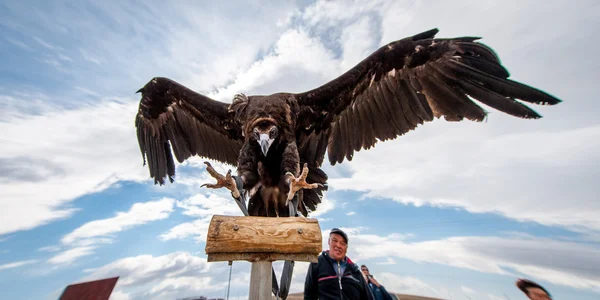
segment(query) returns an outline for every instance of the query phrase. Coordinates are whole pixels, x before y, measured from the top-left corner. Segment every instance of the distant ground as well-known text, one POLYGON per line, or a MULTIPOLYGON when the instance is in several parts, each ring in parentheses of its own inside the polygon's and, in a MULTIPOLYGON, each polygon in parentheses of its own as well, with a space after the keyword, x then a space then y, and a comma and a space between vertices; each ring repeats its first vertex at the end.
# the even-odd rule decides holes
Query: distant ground
MULTIPOLYGON (((419 296, 409 295, 403 294, 399 294, 395 293, 394 295, 400 300, 442 300, 438 298, 434 298, 419 296)), ((291 300, 299 300, 303 299, 303 293, 296 293, 292 294, 289 294, 288 298, 286 299, 291 300)), ((275 299, 275 297, 272 298, 275 299)))

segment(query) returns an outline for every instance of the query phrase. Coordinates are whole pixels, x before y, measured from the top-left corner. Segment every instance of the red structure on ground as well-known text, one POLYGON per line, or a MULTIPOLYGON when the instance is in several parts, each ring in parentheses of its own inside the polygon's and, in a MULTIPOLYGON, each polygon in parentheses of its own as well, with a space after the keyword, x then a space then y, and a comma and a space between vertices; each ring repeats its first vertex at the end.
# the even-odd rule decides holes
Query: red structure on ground
POLYGON ((58 300, 108 300, 116 284, 119 277, 116 277, 99 280, 86 282, 74 284, 67 286, 58 300))

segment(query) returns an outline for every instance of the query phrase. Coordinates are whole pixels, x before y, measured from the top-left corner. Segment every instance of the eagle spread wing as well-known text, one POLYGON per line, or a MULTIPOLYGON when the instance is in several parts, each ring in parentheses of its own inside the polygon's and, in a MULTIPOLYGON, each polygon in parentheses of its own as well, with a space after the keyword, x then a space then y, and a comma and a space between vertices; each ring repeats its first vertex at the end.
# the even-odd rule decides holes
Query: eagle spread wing
POLYGON ((147 160, 151 176, 156 183, 164 184, 167 174, 171 183, 175 174, 175 167, 171 148, 171 144, 175 156, 180 163, 194 155, 205 157, 233 165, 237 165, 238 155, 243 143, 243 139, 239 124, 234 120, 234 115, 228 112, 228 104, 214 100, 195 92, 176 82, 167 78, 154 78, 138 91, 143 94, 135 120, 139 145, 145 165, 147 160))
POLYGON ((318 88, 296 95, 300 108, 296 132, 299 140, 298 147, 302 156, 307 157, 318 166, 322 164, 326 149, 331 164, 340 163, 345 159, 351 160, 354 152, 372 147, 378 140, 383 141, 396 138, 424 123, 443 116, 447 121, 460 121, 465 118, 475 121, 482 121, 487 113, 470 98, 513 116, 524 118, 541 118, 538 114, 517 100, 538 104, 555 105, 561 101, 539 90, 508 79, 509 74, 491 48, 476 42, 477 37, 463 37, 448 39, 434 39, 437 29, 433 29, 383 46, 346 73, 318 88))

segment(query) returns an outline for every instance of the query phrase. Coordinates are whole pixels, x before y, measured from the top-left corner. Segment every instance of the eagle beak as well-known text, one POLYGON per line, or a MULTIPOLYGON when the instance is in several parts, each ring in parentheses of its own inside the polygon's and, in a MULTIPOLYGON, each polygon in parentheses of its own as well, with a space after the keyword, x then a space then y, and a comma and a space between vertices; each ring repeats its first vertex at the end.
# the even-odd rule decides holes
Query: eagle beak
POLYGON ((267 154, 268 150, 271 145, 272 141, 269 136, 268 134, 260 134, 259 141, 261 149, 265 157, 267 156, 267 154))

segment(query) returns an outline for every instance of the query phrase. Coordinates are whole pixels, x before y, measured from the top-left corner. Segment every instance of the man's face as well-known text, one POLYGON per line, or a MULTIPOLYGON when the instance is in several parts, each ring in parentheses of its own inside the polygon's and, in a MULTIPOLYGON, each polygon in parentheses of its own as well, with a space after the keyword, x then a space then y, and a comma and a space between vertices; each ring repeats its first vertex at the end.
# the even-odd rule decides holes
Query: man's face
POLYGON ((347 245, 342 236, 338 234, 335 233, 330 235, 328 242, 329 247, 330 257, 338 261, 343 260, 346 255, 347 249, 347 245))
POLYGON ((528 293, 528 298, 532 300, 551 300, 550 296, 540 288, 533 288, 533 287, 527 289, 528 293))
POLYGON ((366 278, 369 274, 370 274, 368 268, 366 267, 361 267, 361 271, 366 278))

